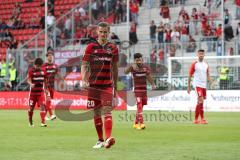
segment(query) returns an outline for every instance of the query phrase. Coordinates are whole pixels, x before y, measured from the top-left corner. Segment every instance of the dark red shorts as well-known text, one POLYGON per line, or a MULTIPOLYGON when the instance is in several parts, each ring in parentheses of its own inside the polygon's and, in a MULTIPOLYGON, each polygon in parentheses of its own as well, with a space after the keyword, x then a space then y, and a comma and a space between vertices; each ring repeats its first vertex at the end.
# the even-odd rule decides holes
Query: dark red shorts
POLYGON ((49 96, 52 100, 54 96, 54 89, 52 88, 47 89, 49 90, 49 92, 47 96, 48 98, 49 96))
POLYGON ((107 88, 90 88, 88 91, 88 95, 87 108, 91 109, 100 107, 105 106, 112 106, 113 102, 113 88, 111 87, 107 88))
POLYGON ((198 96, 199 97, 204 97, 202 98, 206 99, 206 88, 196 87, 196 89, 195 89, 198 96))
POLYGON ((30 93, 29 102, 29 106, 35 107, 36 103, 38 107, 39 107, 43 105, 45 105, 45 95, 43 91, 41 94, 42 95, 31 95, 30 93))
POLYGON ((142 105, 147 105, 147 92, 135 92, 135 95, 137 103, 143 102, 142 103, 142 105))

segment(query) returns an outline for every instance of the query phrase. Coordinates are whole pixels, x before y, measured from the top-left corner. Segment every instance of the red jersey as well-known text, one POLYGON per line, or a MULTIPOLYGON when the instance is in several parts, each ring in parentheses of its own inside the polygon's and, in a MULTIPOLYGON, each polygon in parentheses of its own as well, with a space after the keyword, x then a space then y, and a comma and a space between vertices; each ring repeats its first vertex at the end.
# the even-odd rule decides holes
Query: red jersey
POLYGON ((49 88, 54 88, 55 75, 59 72, 58 67, 57 65, 53 63, 49 64, 50 63, 44 63, 42 67, 43 67, 43 68, 46 72, 47 80, 48 84, 47 84, 49 88))
POLYGON ((147 90, 147 75, 151 74, 150 73, 150 70, 148 66, 144 65, 143 66, 138 69, 139 70, 134 70, 132 66, 130 69, 131 74, 132 73, 134 81, 134 91, 137 92, 146 92, 147 90))
POLYGON ((90 66, 90 74, 89 81, 90 87, 101 87, 99 88, 111 87, 113 86, 112 67, 113 62, 118 62, 119 58, 118 47, 114 44, 109 42, 105 45, 103 46, 101 45, 97 42, 93 42, 87 45, 83 58, 83 61, 85 61, 89 62, 90 66))
POLYGON ((33 67, 34 68, 29 69, 28 75, 34 85, 34 87, 32 88, 30 88, 30 95, 33 96, 40 96, 44 90, 44 82, 46 78, 46 73, 44 69, 37 69, 33 67))

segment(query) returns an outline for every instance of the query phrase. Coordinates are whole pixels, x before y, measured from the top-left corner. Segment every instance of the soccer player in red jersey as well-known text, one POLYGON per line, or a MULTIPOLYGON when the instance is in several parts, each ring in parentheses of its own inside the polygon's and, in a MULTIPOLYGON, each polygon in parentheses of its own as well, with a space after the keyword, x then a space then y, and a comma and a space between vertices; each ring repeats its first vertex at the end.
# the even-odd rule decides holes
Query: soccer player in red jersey
POLYGON ((207 124, 208 123, 207 120, 204 119, 204 106, 203 108, 204 101, 206 98, 206 92, 207 84, 207 80, 209 80, 211 85, 213 84, 212 81, 212 80, 209 74, 209 67, 208 63, 204 61, 204 58, 205 54, 204 50, 200 49, 198 52, 197 57, 198 55, 198 60, 193 62, 190 67, 189 73, 188 84, 188 89, 187 91, 189 95, 191 91, 191 79, 193 76, 193 86, 196 92, 198 97, 195 112, 195 117, 194 124, 199 124, 199 123, 203 124, 207 124), (199 114, 201 118, 201 121, 198 120, 199 114))
POLYGON ((46 74, 45 69, 44 71, 42 67, 43 61, 41 58, 36 58, 34 62, 34 67, 30 69, 29 68, 28 74, 27 81, 30 86, 30 92, 29 103, 29 107, 30 107, 28 112, 29 122, 30 127, 34 127, 33 120, 33 113, 36 103, 40 108, 41 126, 42 127, 46 127, 47 125, 45 122, 45 117, 46 113, 45 108, 45 94, 44 92, 45 88, 46 74))
POLYGON ((56 76, 61 77, 59 78, 63 79, 59 73, 58 67, 55 63, 54 65, 54 51, 52 49, 48 49, 48 51, 46 55, 47 57, 47 62, 43 64, 43 68, 46 72, 47 76, 47 85, 48 91, 46 97, 46 115, 45 119, 47 120, 52 120, 56 119, 56 116, 53 114, 51 104, 51 99, 53 99, 54 95, 54 84, 56 76), (50 119, 47 116, 47 112, 49 113, 50 117, 50 119))
POLYGON ((143 121, 143 115, 142 117, 143 107, 145 105, 147 105, 147 80, 149 81, 152 86, 153 91, 156 87, 150 74, 150 70, 148 66, 144 64, 143 63, 142 53, 135 53, 134 56, 134 64, 130 66, 125 69, 125 74, 127 74, 131 72, 133 77, 134 83, 134 91, 137 103, 137 111, 136 116, 135 123, 133 126, 133 128, 138 129, 145 129, 145 125, 143 121))
POLYGON ((84 87, 88 87, 88 100, 87 107, 93 109, 94 113, 94 122, 95 126, 98 136, 98 140, 96 144, 92 148, 103 148, 101 147, 110 148, 115 142, 115 138, 111 137, 112 127, 112 118, 111 111, 113 108, 113 100, 116 95, 115 91, 117 86, 118 74, 118 64, 119 56, 118 49, 116 45, 108 41, 109 31, 110 33, 110 28, 109 24, 101 21, 98 25, 97 30, 98 37, 95 41, 88 44, 85 51, 82 61, 81 73, 82 77, 82 82, 84 87), (105 143, 103 136, 103 127, 102 114, 104 114, 105 143))

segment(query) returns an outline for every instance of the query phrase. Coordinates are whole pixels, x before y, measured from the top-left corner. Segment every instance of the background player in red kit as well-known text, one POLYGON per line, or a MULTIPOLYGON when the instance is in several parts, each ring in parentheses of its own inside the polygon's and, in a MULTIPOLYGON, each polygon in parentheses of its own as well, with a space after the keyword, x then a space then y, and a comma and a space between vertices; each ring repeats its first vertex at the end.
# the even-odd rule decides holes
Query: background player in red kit
POLYGON ((204 109, 203 105, 204 103, 204 99, 206 99, 206 96, 207 80, 209 80, 211 85, 212 83, 213 85, 211 78, 209 74, 209 67, 208 63, 204 61, 204 57, 205 55, 204 50, 200 49, 198 52, 197 57, 198 55, 198 60, 192 63, 189 71, 188 86, 188 91, 187 89, 188 94, 190 94, 191 88, 191 79, 193 75, 193 86, 196 92, 198 97, 197 102, 195 113, 195 119, 194 123, 197 124, 202 123, 200 124, 205 124, 209 123, 204 119, 204 109), (201 118, 201 121, 198 120, 199 114, 201 118))
POLYGON ((55 63, 54 65, 54 51, 52 49, 48 49, 48 51, 46 55, 47 57, 47 62, 43 64, 43 68, 46 72, 47 76, 47 85, 48 91, 46 97, 46 115, 45 119, 48 120, 49 120, 48 116, 47 118, 47 114, 48 112, 50 116, 50 120, 52 120, 56 119, 56 116, 53 114, 52 109, 51 103, 51 99, 53 99, 54 95, 54 84, 56 76, 61 77, 59 78, 63 79, 59 73, 58 67, 55 63))
POLYGON ((156 87, 150 74, 150 70, 148 66, 144 65, 143 62, 142 54, 140 53, 135 53, 134 56, 134 64, 125 69, 125 74, 132 73, 134 81, 134 91, 137 103, 137 111, 136 116, 135 123, 133 126, 133 128, 138 129, 145 129, 145 125, 143 121, 143 115, 142 117, 143 107, 145 105, 147 105, 147 80, 149 81, 152 86, 153 91, 156 87))
POLYGON ((110 30, 109 24, 101 21, 98 25, 97 30, 98 37, 96 41, 88 44, 86 48, 82 63, 81 71, 83 86, 89 86, 88 91, 88 99, 87 108, 93 108, 94 114, 94 122, 98 136, 98 140, 96 144, 92 148, 103 148, 101 147, 110 148, 115 142, 115 138, 111 137, 112 127, 112 120, 111 111, 113 108, 113 98, 116 94, 114 90, 115 90, 117 86, 118 74, 118 61, 119 57, 118 53, 118 49, 115 44, 109 42, 108 38, 110 30), (104 143, 103 134, 103 129, 102 114, 104 114, 105 141, 104 143))
POLYGON ((29 122, 30 127, 32 127, 34 126, 33 121, 33 113, 36 103, 40 108, 41 126, 42 127, 46 127, 47 125, 45 122, 45 117, 46 113, 45 108, 45 96, 44 89, 46 78, 46 74, 45 69, 44 71, 42 67, 43 61, 41 58, 36 58, 34 62, 34 67, 29 70, 28 74, 27 81, 30 86, 30 92, 29 103, 29 107, 30 107, 28 112, 29 122))

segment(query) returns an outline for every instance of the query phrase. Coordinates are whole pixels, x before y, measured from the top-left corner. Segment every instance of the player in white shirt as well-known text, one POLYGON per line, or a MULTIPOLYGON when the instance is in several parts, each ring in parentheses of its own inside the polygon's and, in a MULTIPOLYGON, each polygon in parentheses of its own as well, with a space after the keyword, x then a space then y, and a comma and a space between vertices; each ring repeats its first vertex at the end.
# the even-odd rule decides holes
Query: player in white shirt
POLYGON ((208 123, 204 118, 204 111, 203 104, 206 97, 207 80, 211 81, 210 82, 210 84, 212 84, 212 80, 209 74, 209 67, 208 63, 204 61, 204 58, 205 54, 203 49, 199 49, 197 54, 198 58, 198 60, 194 61, 191 65, 189 72, 188 85, 188 91, 187 89, 188 94, 190 94, 191 88, 191 79, 193 75, 193 82, 192 84, 198 96, 197 103, 195 111, 195 117, 194 124, 199 124, 199 123, 203 124, 207 124, 208 123), (201 121, 198 120, 199 114, 201 118, 201 121))

